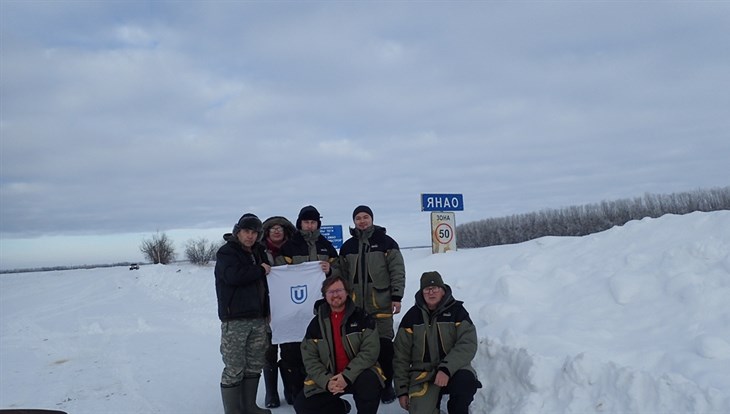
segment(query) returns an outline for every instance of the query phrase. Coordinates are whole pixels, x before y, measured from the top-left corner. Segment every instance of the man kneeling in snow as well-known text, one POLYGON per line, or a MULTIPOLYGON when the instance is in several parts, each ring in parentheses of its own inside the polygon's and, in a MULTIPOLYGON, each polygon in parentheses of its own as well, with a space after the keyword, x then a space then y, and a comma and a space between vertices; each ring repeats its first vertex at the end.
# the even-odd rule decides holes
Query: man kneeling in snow
POLYGON ((378 335, 374 321, 363 309, 356 307, 350 296, 350 289, 346 281, 339 275, 328 277, 323 283, 321 291, 324 298, 315 303, 316 315, 309 324, 301 348, 302 356, 308 376, 304 383, 304 390, 297 395, 294 405, 297 414, 345 414, 350 412, 351 408, 348 401, 340 398, 340 394, 352 393, 359 414, 377 414, 384 378, 377 361, 380 349, 378 335))
POLYGON ((403 316, 395 338, 394 373, 395 390, 402 408, 412 413, 424 414, 439 413, 441 397, 446 393, 451 394, 447 405, 449 414, 466 414, 477 390, 481 385, 471 364, 477 352, 477 332, 462 302, 453 298, 451 288, 443 282, 441 275, 435 271, 423 273, 420 282, 421 290, 415 294, 416 304, 403 316))

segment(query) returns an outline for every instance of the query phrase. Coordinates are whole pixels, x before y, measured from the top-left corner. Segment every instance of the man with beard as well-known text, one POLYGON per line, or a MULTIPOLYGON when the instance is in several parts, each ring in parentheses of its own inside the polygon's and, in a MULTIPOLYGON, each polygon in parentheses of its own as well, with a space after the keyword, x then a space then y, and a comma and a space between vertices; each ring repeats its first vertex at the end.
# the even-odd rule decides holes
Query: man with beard
MULTIPOLYGON (((318 261, 325 276, 339 275, 338 256, 336 250, 330 241, 320 234, 321 218, 319 211, 313 206, 309 205, 301 208, 296 221, 296 231, 288 241, 283 244, 280 251, 280 256, 276 258, 275 265, 289 264, 293 265, 308 262, 318 261)), ((285 399, 291 405, 303 386, 303 382, 306 375, 300 349, 300 342, 292 342, 280 344, 281 359, 280 363, 285 399)))
POLYGON ((381 371, 376 361, 379 351, 379 340, 373 319, 361 309, 356 307, 349 296, 349 291, 346 281, 339 276, 328 277, 323 283, 321 290, 324 300, 320 299, 315 305, 315 316, 308 326, 301 348, 307 374, 303 392, 298 395, 294 405, 297 414, 347 414, 351 408, 347 401, 340 398, 341 394, 352 393, 359 414, 376 414, 379 406, 380 391, 383 384, 381 371))

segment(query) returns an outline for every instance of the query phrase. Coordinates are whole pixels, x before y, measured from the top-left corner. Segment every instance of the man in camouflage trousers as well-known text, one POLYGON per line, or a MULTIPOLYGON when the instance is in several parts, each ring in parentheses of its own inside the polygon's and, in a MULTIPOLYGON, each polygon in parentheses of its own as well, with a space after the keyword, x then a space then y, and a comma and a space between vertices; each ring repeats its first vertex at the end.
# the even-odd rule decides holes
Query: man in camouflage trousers
POLYGON ((244 214, 234 226, 232 233, 224 235, 226 242, 216 253, 215 281, 218 304, 218 312, 221 323, 221 344, 220 349, 225 366, 221 378, 221 392, 225 414, 271 414, 270 410, 260 408, 255 404, 258 385, 265 358, 265 352, 268 345, 266 334, 266 319, 270 313, 268 289, 266 278, 270 271, 270 267, 264 247, 259 243, 262 233, 262 224, 258 217, 252 214, 244 214))

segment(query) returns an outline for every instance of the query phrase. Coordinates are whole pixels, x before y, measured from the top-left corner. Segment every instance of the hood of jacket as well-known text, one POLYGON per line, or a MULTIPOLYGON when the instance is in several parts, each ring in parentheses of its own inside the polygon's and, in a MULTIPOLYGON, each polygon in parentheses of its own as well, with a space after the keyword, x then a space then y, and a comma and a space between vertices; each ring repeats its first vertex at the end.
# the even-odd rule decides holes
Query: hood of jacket
POLYGON ((271 228, 276 225, 280 225, 284 230, 285 235, 286 239, 290 239, 296 232, 297 230, 293 224, 289 220, 282 216, 272 216, 264 221, 262 227, 265 238, 271 228))

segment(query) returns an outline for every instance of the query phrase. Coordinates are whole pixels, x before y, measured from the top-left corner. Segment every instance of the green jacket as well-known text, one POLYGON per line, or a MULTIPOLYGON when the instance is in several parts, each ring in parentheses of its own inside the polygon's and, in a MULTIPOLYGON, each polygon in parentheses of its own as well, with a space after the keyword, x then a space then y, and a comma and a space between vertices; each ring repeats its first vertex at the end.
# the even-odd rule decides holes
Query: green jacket
POLYGON ((415 396, 424 389, 423 383, 432 382, 439 369, 451 377, 457 370, 466 369, 476 374, 471 364, 476 354, 478 345, 476 329, 461 301, 454 300, 450 286, 446 285, 446 293, 437 309, 432 312, 428 310, 421 292, 416 293, 416 303, 402 318, 394 343, 394 384, 396 395, 400 396, 408 394, 415 396))
POLYGON ((405 264, 397 242, 386 234, 385 228, 378 226, 372 226, 365 230, 350 228, 352 237, 345 242, 340 250, 340 258, 342 275, 349 281, 352 291, 351 296, 356 305, 364 309, 376 319, 380 338, 393 339, 392 302, 401 302, 404 294, 405 284, 405 264))
MULTIPOLYGON (((316 315, 309 324, 304 339, 301 344, 301 351, 307 377, 304 383, 304 392, 307 397, 318 393, 327 392, 327 384, 330 378, 336 374, 336 365, 334 351, 332 327, 330 316, 331 308, 322 298, 315 305, 315 311, 316 315)), ((342 373, 348 384, 352 384, 363 370, 372 369, 380 380, 382 385, 384 378, 377 361, 380 350, 379 338, 374 328, 374 321, 361 309, 356 307, 352 301, 348 298, 345 311, 345 316, 341 326, 341 333, 343 345, 350 362, 342 373)))

